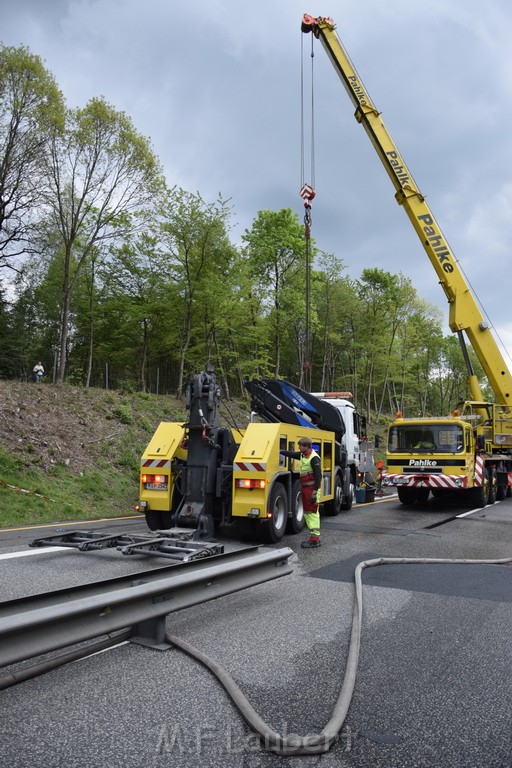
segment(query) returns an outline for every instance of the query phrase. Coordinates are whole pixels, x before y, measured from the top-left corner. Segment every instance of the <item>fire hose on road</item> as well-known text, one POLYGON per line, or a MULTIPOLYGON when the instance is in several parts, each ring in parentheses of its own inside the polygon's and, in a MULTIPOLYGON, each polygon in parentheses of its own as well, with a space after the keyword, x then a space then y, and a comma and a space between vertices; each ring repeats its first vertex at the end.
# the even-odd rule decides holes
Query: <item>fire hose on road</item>
MULTIPOLYGON (((229 562, 212 567, 205 560, 197 567, 199 573, 175 577, 176 599, 172 608, 158 603, 159 632, 152 642, 139 637, 135 638, 132 629, 113 634, 91 646, 68 652, 24 670, 0 677, 0 689, 4 688, 43 673, 64 664, 129 639, 156 648, 174 646, 200 662, 217 678, 252 731, 260 737, 264 749, 283 756, 326 753, 336 741, 347 715, 355 687, 361 641, 363 610, 363 594, 362 571, 368 568, 385 565, 431 564, 490 565, 495 566, 512 564, 512 558, 485 560, 423 558, 380 558, 359 562, 354 573, 354 599, 350 643, 344 679, 330 720, 318 734, 282 736, 263 721, 228 672, 213 660, 181 638, 163 632, 165 617, 168 613, 292 572, 286 562, 293 550, 283 549, 260 555, 250 551, 238 553, 246 563, 229 562), (255 573, 243 575, 243 587, 240 582, 241 573, 253 568, 255 573), (206 584, 207 589, 201 600, 200 592, 206 584), (213 586, 214 576, 218 578, 217 586, 213 586)), ((91 628, 81 638, 76 635, 73 617, 82 607, 96 605, 98 597, 84 596, 77 602, 76 611, 72 605, 61 601, 49 620, 48 611, 41 607, 0 618, 0 639, 13 640, 15 647, 9 651, 4 649, 3 664, 34 656, 36 646, 41 653, 41 628, 53 621, 61 624, 68 638, 72 635, 74 643, 94 636, 95 628, 91 628), (34 631, 38 632, 36 645, 23 635, 34 631)), ((133 586, 136 592, 142 589, 152 605, 155 594, 163 589, 168 593, 172 586, 167 579, 162 586, 144 584, 133 586)), ((128 609, 133 618, 133 608, 126 605, 121 617, 114 618, 116 611, 105 617, 109 630, 120 630, 128 609)), ((56 639, 55 632, 50 632, 44 650, 56 649, 65 645, 64 641, 56 639)), ((126 587, 123 596, 114 598, 127 604, 126 587)), ((141 620, 140 607, 137 620, 141 620)))

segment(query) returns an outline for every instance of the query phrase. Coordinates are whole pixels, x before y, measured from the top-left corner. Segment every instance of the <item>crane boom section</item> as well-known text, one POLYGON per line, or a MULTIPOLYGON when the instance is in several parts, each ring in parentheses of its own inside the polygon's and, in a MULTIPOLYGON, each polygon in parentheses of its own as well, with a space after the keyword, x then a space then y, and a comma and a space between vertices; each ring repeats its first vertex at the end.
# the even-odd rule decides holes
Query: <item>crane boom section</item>
POLYGON ((337 34, 332 19, 305 15, 302 22, 302 32, 312 32, 321 41, 354 106, 356 120, 363 126, 396 190, 395 196, 398 203, 403 206, 436 272, 449 304, 449 325, 453 333, 465 332, 485 372, 497 399, 501 404, 508 405, 512 404, 512 377, 502 355, 444 235, 393 140, 337 34))

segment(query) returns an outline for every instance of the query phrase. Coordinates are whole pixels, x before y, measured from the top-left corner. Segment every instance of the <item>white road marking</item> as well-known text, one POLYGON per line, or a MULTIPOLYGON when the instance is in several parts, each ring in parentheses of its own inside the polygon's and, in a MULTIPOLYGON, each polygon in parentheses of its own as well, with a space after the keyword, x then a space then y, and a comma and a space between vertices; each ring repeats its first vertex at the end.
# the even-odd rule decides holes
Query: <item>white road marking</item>
POLYGON ((485 507, 481 508, 477 508, 461 514, 456 516, 458 518, 462 518, 478 512, 482 511, 487 508, 490 507, 494 506, 495 504, 499 504, 499 502, 494 502, 494 503, 490 505, 486 505, 485 507))
POLYGON ((70 549, 66 547, 56 547, 47 547, 32 549, 29 551, 22 551, 6 553, 0 554, 0 559, 12 559, 26 556, 39 554, 43 552, 54 552, 68 550, 70 549))
POLYGON ((131 642, 129 640, 125 640, 96 652, 94 652, 75 661, 82 661, 90 658, 94 656, 102 654, 122 646, 131 642))

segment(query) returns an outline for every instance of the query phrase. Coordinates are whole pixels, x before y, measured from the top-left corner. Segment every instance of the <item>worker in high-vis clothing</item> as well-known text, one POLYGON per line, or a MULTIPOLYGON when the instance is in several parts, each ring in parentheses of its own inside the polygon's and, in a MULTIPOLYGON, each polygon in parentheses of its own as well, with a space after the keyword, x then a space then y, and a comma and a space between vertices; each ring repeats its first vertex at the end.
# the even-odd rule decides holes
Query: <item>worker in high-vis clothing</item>
POLYGON ((309 538, 300 545, 304 548, 315 548, 320 546, 320 523, 319 504, 322 475, 320 457, 312 447, 312 442, 309 437, 300 438, 298 443, 299 451, 293 451, 281 450, 280 453, 285 456, 300 460, 300 471, 301 493, 305 522, 309 532, 309 538))

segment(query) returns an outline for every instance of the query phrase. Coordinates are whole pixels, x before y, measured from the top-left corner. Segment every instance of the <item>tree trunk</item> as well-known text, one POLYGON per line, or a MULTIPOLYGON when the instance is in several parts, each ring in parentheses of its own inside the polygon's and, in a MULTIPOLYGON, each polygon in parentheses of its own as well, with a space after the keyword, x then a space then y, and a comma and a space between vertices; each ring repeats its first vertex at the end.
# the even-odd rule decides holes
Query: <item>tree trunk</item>
POLYGON ((143 318, 143 343, 141 359, 141 391, 145 393, 147 391, 146 378, 147 357, 148 343, 148 325, 147 318, 143 318))
POLYGON ((90 318, 90 331, 89 336, 88 355, 87 368, 86 381, 85 385, 87 389, 90 387, 90 383, 92 372, 93 354, 94 332, 94 327, 92 306, 91 305, 90 318))
POLYGON ((228 380, 223 367, 222 360, 221 352, 218 344, 216 335, 214 330, 213 332, 213 342, 216 351, 217 365, 220 375, 221 384, 223 391, 224 396, 228 401, 230 398, 230 394, 228 380))
POLYGON ((191 335, 191 328, 192 318, 190 308, 187 308, 186 323, 184 323, 184 335, 182 339, 182 343, 180 349, 180 354, 178 376, 178 384, 176 393, 177 397, 182 397, 184 385, 184 374, 186 353, 187 353, 191 335))
POLYGON ((65 282, 63 293, 63 299, 61 315, 60 340, 59 345, 59 360, 56 381, 56 385, 63 385, 65 377, 67 361, 67 347, 69 331, 69 321, 70 291, 69 285, 65 282))

